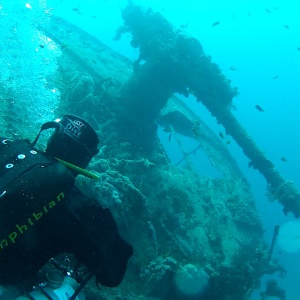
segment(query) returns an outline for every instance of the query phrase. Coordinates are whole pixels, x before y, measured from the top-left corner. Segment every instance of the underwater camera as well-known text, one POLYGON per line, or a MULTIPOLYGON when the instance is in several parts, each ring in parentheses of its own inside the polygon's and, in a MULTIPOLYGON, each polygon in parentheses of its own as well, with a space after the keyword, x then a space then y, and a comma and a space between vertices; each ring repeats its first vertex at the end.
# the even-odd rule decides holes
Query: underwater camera
MULTIPOLYGON (((75 292, 79 285, 73 278, 66 276, 59 278, 59 275, 53 273, 49 279, 50 282, 48 282, 44 285, 46 286, 40 285, 36 287, 30 292, 25 295, 19 297, 15 300, 69 300, 75 292), (59 287, 52 286, 52 282, 56 284, 60 283, 59 287)), ((85 295, 81 291, 73 300, 85 300, 85 295)))
POLYGON ((85 300, 85 296, 82 290, 83 288, 92 276, 85 267, 81 268, 77 266, 73 269, 70 268, 70 263, 69 259, 66 255, 62 260, 64 261, 53 258, 49 261, 50 269, 48 265, 48 269, 44 272, 44 279, 37 285, 33 287, 31 291, 19 297, 15 300, 85 300))

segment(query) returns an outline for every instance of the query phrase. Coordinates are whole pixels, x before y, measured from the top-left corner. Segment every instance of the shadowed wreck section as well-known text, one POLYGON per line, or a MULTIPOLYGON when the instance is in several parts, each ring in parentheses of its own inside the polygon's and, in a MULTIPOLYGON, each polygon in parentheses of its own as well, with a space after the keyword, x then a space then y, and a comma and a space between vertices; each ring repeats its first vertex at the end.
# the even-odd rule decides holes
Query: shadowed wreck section
MULTIPOLYGON (((231 102, 237 91, 224 76, 218 66, 205 54, 199 41, 176 29, 160 14, 129 3, 122 11, 124 26, 117 31, 118 38, 128 31, 132 36, 131 46, 140 50, 139 58, 133 63, 115 52, 87 33, 63 20, 53 16, 45 28, 40 28, 44 35, 52 39, 61 50, 61 54, 57 61, 57 70, 54 76, 47 78, 50 89, 56 87, 60 92, 60 100, 54 114, 72 113, 85 118, 95 127, 101 139, 101 149, 90 165, 91 170, 99 174, 100 180, 93 182, 83 177, 79 181, 80 187, 112 211, 124 238, 134 246, 134 255, 130 262, 124 282, 116 289, 97 288, 91 283, 86 290, 86 299, 169 299, 240 300, 249 298, 253 290, 259 287, 261 275, 282 271, 282 267, 272 260, 263 238, 263 228, 255 206, 249 185, 225 145, 198 116, 173 94, 192 95, 210 111, 242 148, 250 160, 250 164, 264 175, 275 198, 283 204, 286 212, 291 211, 299 217, 298 193, 288 181, 284 180, 231 113, 231 102), (185 168, 172 164, 158 136, 158 125, 174 135, 181 152, 185 168), (200 149, 221 176, 213 177, 198 174, 189 157, 193 154, 202 164, 201 157, 196 155, 200 149), (198 146, 189 154, 182 141, 184 136, 195 140, 198 146)), ((9 128, 6 113, 1 120, 2 128, 9 128)))

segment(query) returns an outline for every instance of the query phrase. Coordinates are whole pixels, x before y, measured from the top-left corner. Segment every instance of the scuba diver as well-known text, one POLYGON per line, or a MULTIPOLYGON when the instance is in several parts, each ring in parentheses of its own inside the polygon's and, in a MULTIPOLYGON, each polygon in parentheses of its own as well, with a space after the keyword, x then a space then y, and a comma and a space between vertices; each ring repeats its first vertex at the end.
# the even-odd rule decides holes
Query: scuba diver
MULTIPOLYGON (((82 264, 86 267, 89 279, 94 275, 98 284, 114 288, 120 284, 126 271, 127 263, 133 252, 132 247, 119 235, 117 226, 109 210, 102 208, 96 200, 89 197, 79 190, 75 185, 75 177, 80 174, 93 178, 98 177, 85 169, 93 157, 99 152, 98 148, 99 140, 95 131, 89 123, 78 117, 71 115, 66 115, 60 120, 44 123, 39 133, 35 140, 31 143, 27 140, 14 141, 4 138, 0 139, 0 286, 16 286, 21 290, 28 282, 32 283, 43 266, 62 253, 69 253, 77 260, 77 265, 82 264), (35 146, 42 131, 48 129, 55 129, 48 141, 45 151, 38 150, 35 146)), ((32 296, 23 299, 41 299, 32 296)), ((50 296, 44 299, 53 299, 50 296)))

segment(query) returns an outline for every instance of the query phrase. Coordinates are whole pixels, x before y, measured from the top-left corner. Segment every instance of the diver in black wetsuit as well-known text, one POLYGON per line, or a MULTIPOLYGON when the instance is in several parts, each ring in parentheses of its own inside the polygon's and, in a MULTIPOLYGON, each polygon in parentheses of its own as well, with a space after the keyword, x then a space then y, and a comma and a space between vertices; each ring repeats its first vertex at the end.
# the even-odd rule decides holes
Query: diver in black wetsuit
POLYGON ((17 285, 29 279, 34 278, 40 269, 52 258, 64 252, 70 253, 96 277, 97 282, 105 286, 112 287, 118 286, 124 277, 128 260, 133 252, 132 247, 121 238, 116 225, 109 210, 102 208, 98 202, 82 193, 74 184, 76 176, 80 173, 90 177, 97 176, 84 170, 94 155, 98 153, 98 137, 93 128, 83 119, 70 115, 65 115, 60 121, 48 122, 43 125, 39 134, 33 143, 24 140, 14 141, 4 138, 0 139, 0 285, 17 285), (55 128, 44 152, 34 148, 41 132, 51 128, 55 128))

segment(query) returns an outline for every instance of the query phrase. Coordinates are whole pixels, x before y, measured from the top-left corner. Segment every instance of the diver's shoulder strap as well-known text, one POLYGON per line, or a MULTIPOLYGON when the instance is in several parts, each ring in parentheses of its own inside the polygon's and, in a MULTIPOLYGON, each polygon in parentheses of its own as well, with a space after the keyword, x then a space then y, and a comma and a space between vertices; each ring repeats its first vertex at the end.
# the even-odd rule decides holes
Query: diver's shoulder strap
POLYGON ((51 164, 55 163, 55 160, 47 157, 42 152, 37 150, 32 147, 29 141, 23 140, 13 141, 9 139, 0 139, 0 195, 15 181, 19 179, 22 175, 27 173, 31 170, 38 167, 44 167, 51 164))

